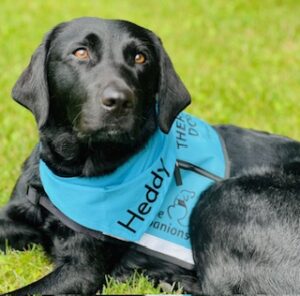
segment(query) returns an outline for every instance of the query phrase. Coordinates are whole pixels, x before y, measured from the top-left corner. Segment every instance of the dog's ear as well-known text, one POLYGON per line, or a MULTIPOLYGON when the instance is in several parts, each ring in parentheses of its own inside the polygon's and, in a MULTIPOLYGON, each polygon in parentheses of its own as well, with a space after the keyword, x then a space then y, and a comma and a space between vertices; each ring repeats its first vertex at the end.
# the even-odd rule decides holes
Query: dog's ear
POLYGON ((158 90, 157 98, 158 100, 158 121, 160 129, 165 133, 168 133, 177 115, 185 108, 190 104, 191 98, 189 93, 181 80, 177 74, 169 57, 164 48, 160 39, 156 37, 156 46, 160 61, 160 74, 158 90))
POLYGON ((32 56, 31 60, 27 68, 23 72, 19 78, 14 86, 12 91, 12 95, 13 99, 31 111, 34 115, 36 120, 39 127, 42 127, 46 122, 48 116, 49 108, 49 97, 45 67, 48 48, 48 34, 44 39, 43 43, 38 47, 32 56))

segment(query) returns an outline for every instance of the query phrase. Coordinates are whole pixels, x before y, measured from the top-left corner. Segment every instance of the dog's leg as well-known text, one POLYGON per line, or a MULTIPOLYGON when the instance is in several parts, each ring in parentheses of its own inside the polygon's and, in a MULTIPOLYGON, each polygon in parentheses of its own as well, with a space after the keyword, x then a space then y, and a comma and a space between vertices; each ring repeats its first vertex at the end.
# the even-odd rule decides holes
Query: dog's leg
POLYGON ((21 250, 25 249, 32 243, 41 243, 41 238, 39 232, 30 226, 20 222, 15 221, 9 218, 7 214, 7 207, 0 210, 0 250, 5 252, 7 245, 14 249, 21 250))
POLYGON ((105 275, 104 271, 103 266, 82 265, 78 264, 70 265, 71 264, 66 264, 59 267, 52 272, 41 279, 27 286, 22 288, 6 294, 7 295, 16 295, 49 294, 55 295, 58 294, 94 294, 101 288, 104 283, 105 279, 105 275))
POLYGON ((115 264, 119 261, 123 253, 118 250, 118 246, 110 245, 75 232, 73 237, 66 241, 57 241, 55 248, 55 263, 57 267, 52 272, 41 279, 27 286, 7 294, 9 295, 46 294, 94 294, 101 289, 105 281, 105 274, 110 273, 115 264))
MULTIPOLYGON (((49 251, 53 258, 55 266, 54 270, 43 278, 25 287, 10 293, 11 295, 42 294, 94 294, 103 286, 105 279, 105 274, 109 274, 123 255, 127 248, 120 248, 119 244, 104 242, 81 233, 74 232, 60 224, 55 234, 52 238, 52 246, 49 251)), ((48 223, 52 224, 59 223, 53 219, 50 223, 48 219, 48 223)))

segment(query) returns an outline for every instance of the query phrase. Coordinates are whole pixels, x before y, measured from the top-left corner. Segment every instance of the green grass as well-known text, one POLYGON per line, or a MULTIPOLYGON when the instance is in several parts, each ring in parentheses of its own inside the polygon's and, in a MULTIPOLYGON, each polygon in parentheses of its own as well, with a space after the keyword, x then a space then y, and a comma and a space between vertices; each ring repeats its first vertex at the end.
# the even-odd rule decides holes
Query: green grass
MULTIPOLYGON (((31 54, 40 42, 44 33, 59 22, 81 16, 94 16, 127 19, 153 30, 162 38, 179 74, 192 94, 193 103, 189 111, 212 123, 230 123, 277 133, 300 139, 299 95, 300 91, 300 2, 296 0, 244 0, 210 0, 162 0, 78 1, 68 0, 62 1, 46 0, 40 1, 2 0, 0 11, 0 134, 0 207, 6 203, 20 170, 20 166, 37 140, 37 131, 32 115, 10 99, 10 91, 19 74, 28 63, 31 54)), ((9 251, 7 255, 0 254, 0 293, 22 286, 51 271, 51 266, 38 246, 31 250, 24 252, 9 251)), ((142 276, 123 285, 109 280, 106 293, 159 293, 142 276)))
POLYGON ((6 255, 0 252, 0 293, 6 292, 16 288, 17 287, 21 287, 27 284, 36 280, 51 271, 51 265, 49 261, 44 255, 41 247, 34 245, 30 250, 21 252, 19 251, 14 251, 8 248, 6 255))
MULTIPOLYGON (((122 295, 130 295, 141 294, 142 292, 146 293, 157 294, 167 294, 161 292, 159 287, 154 288, 151 282, 147 277, 142 275, 136 272, 125 282, 119 282, 111 277, 107 277, 105 286, 103 292, 104 295, 109 295, 113 294, 122 295)), ((169 287, 168 286, 168 290, 172 291, 172 294, 180 294, 182 293, 181 289, 175 290, 174 285, 169 287)))

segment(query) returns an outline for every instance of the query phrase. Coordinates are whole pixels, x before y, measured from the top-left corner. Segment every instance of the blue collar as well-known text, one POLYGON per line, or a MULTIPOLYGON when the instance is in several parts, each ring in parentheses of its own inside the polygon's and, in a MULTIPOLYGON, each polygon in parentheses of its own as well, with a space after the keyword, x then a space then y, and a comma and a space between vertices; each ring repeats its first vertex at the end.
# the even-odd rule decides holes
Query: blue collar
MULTIPOLYGON (((135 242, 135 246, 158 254, 163 254, 163 258, 172 258, 171 261, 186 268, 193 268, 193 260, 189 235, 189 223, 190 215, 202 192, 215 181, 228 176, 227 155, 222 140, 214 128, 202 121, 186 113, 181 113, 177 118, 168 136, 158 130, 147 143, 144 149, 111 174, 100 177, 76 177, 66 178, 55 175, 41 159, 39 165, 42 184, 53 206, 46 207, 51 211, 55 207, 67 218, 83 227, 123 240, 135 242), (182 258, 179 263, 177 257, 182 258)), ((58 213, 55 209, 53 213, 58 213)))

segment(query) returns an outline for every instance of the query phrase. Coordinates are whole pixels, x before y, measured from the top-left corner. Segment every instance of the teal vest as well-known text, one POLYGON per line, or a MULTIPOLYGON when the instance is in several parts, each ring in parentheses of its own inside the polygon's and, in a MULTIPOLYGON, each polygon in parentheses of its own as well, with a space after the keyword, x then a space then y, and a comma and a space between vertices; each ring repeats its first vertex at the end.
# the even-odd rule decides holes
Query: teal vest
POLYGON ((186 113, 181 113, 175 121, 169 134, 163 134, 159 129, 150 139, 143 150, 137 154, 111 174, 99 177, 72 177, 68 178, 55 175, 41 159, 39 167, 41 180, 45 191, 57 215, 61 213, 75 225, 79 225, 81 229, 86 229, 92 232, 99 232, 123 240, 133 242, 135 247, 142 251, 149 253, 187 268, 193 268, 194 263, 191 248, 189 233, 189 217, 202 192, 214 182, 227 176, 226 153, 222 141, 214 128, 202 121, 186 113))

